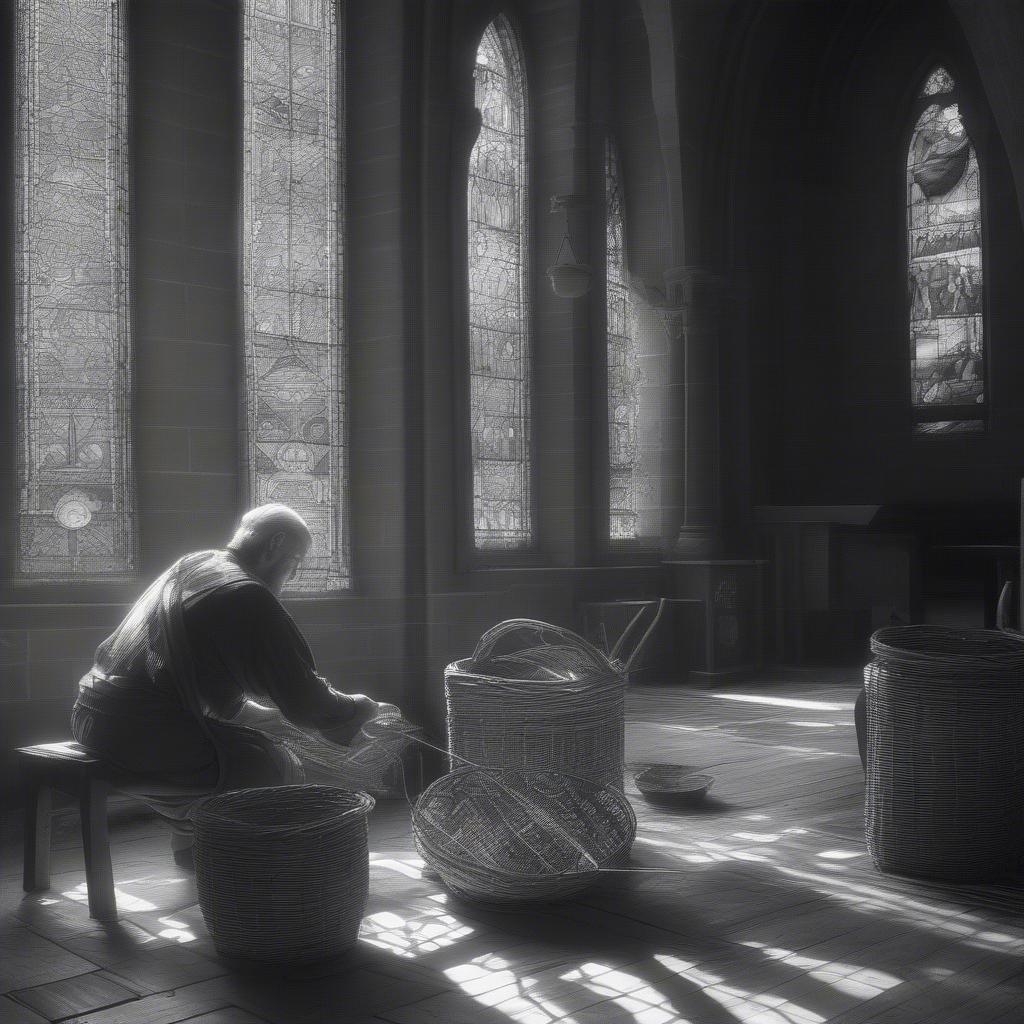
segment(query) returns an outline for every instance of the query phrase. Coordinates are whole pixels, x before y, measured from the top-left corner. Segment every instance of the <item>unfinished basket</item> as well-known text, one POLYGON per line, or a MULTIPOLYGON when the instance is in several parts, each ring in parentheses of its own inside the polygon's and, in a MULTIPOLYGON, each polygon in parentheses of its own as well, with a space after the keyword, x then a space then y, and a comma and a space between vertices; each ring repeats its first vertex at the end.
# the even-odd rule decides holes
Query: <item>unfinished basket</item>
POLYGON ((930 626, 910 626, 877 630, 870 643, 875 659, 865 670, 867 698, 867 750, 865 826, 868 850, 882 871, 959 881, 977 881, 1014 872, 1024 862, 1024 642, 997 631, 930 626))
POLYGON ((382 702, 376 717, 364 723, 356 737, 346 746, 341 746, 325 739, 313 730, 305 731, 282 718, 261 727, 267 731, 285 741, 299 758, 309 781, 351 790, 368 792, 375 796, 399 795, 406 792, 403 755, 423 731, 405 719, 398 707, 382 702))
POLYGON ((527 619, 506 620, 482 635, 472 658, 451 663, 445 670, 448 736, 453 768, 466 761, 486 767, 559 771, 623 789, 625 693, 629 670, 662 614, 664 602, 627 659, 620 659, 620 651, 644 612, 633 620, 610 655, 606 655, 583 638, 562 627, 527 619))
POLYGON ((503 903, 558 900, 578 892, 597 881, 601 867, 621 864, 627 857, 636 832, 636 820, 629 802, 617 789, 560 773, 467 768, 455 771, 435 781, 417 801, 412 815, 418 851, 451 891, 478 902, 503 903))
POLYGON ((375 802, 368 795, 325 786, 282 786, 230 792, 211 798, 194 810, 196 885, 201 909, 219 954, 237 961, 284 966, 326 960, 354 945, 368 896, 367 816, 375 802))

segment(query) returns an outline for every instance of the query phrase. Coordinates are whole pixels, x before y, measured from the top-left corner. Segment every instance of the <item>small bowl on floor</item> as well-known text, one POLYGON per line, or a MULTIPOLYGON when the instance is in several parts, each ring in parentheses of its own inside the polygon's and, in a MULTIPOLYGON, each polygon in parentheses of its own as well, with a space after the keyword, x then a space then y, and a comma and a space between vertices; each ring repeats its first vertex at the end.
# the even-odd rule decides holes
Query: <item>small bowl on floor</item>
POLYGON ((638 789, 645 798, 652 803, 676 806, 694 805, 702 802, 715 781, 711 775, 694 773, 687 767, 671 765, 660 765, 648 768, 636 774, 634 780, 638 789))

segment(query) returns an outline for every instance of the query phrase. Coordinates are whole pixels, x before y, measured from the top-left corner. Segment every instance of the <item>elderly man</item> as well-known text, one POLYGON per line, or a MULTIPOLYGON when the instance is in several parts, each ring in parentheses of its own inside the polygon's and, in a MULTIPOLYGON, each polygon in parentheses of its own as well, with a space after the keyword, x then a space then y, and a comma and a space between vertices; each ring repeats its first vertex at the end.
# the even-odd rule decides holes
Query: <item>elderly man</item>
POLYGON ((302 765, 291 748, 267 733, 280 715, 305 732, 316 732, 333 743, 348 744, 380 707, 366 696, 340 694, 317 673, 309 647, 278 598, 312 543, 308 527, 300 516, 284 505, 266 505, 247 512, 226 550, 203 551, 182 557, 156 580, 97 651, 94 668, 83 677, 71 720, 74 737, 92 754, 153 783, 146 799, 172 824, 175 859, 187 865, 191 858, 190 806, 209 792, 303 781, 302 765), (251 698, 272 704, 276 710, 254 702, 251 698))

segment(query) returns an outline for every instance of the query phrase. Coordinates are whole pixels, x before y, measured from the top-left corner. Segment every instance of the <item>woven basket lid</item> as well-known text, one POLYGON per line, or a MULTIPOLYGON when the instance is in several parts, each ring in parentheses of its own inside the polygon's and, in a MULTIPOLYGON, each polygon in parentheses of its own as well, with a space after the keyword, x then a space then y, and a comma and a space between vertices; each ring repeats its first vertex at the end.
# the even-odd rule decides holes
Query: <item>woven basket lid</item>
POLYGON ((531 619, 510 619, 500 623, 482 635, 476 646, 471 662, 472 671, 504 678, 571 679, 619 674, 621 669, 588 640, 563 627, 531 619))

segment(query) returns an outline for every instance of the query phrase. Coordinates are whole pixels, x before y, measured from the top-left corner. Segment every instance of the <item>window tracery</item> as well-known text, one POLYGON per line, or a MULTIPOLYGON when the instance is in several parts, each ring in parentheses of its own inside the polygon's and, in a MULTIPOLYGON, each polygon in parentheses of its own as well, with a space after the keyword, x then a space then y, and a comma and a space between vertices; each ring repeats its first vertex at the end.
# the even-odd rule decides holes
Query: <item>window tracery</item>
POLYGON ((245 9, 244 188, 244 320, 246 383, 246 452, 250 503, 283 502, 302 514, 310 528, 314 542, 291 586, 293 590, 326 591, 349 585, 345 503, 345 354, 340 301, 342 265, 340 160, 337 147, 339 102, 336 5, 330 0, 247 0, 245 9))
POLYGON ((527 304, 528 222, 526 87, 518 45, 508 22, 500 16, 485 29, 475 59, 475 103, 481 115, 481 130, 470 154, 468 188, 468 236, 470 424, 473 476, 473 522, 477 549, 513 549, 529 546, 533 534, 530 491, 530 360, 527 304))
POLYGON ((15 262, 18 403, 20 432, 17 570, 22 577, 57 580, 125 574, 134 567, 135 536, 128 416, 131 385, 128 238, 127 68, 123 3, 113 0, 79 0, 75 4, 42 0, 19 0, 17 10, 17 163, 18 213, 15 262))
POLYGON ((636 312, 629 290, 626 265, 626 231, 621 172, 613 139, 607 138, 605 159, 607 375, 609 486, 609 532, 611 539, 634 539, 640 534, 639 513, 642 479, 639 439, 642 375, 636 312))

